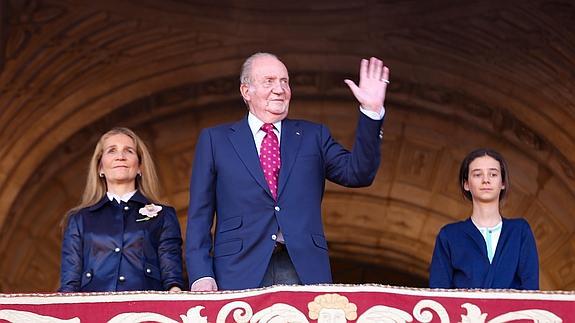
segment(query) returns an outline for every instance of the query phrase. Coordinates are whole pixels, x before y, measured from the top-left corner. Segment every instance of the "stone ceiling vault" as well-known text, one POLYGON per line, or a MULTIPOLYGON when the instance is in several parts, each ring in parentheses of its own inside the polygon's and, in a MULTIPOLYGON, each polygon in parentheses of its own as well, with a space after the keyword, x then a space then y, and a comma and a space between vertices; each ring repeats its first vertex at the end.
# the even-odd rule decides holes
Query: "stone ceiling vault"
POLYGON ((435 235, 442 224, 467 217, 470 208, 457 193, 456 170, 465 153, 478 146, 490 146, 502 151, 512 165, 512 194, 503 211, 510 216, 525 216, 535 230, 541 259, 543 289, 575 289, 575 131, 575 67, 575 5, 569 1, 428 1, 299 1, 271 4, 263 1, 237 1, 215 4, 211 1, 105 0, 0 0, 0 246, 0 291, 48 291, 57 287, 60 240, 57 224, 65 211, 77 202, 83 184, 86 161, 99 135, 114 125, 130 125, 150 143, 159 166, 167 201, 176 207, 183 224, 187 207, 187 184, 196 136, 200 128, 241 117, 245 112, 238 91, 239 64, 254 51, 272 51, 287 63, 294 92, 290 116, 327 123, 335 136, 350 148, 355 124, 355 104, 342 79, 355 78, 360 57, 381 56, 392 71, 387 104, 382 166, 373 187, 354 191, 328 184, 324 202, 325 222, 332 256, 379 264, 425 278, 435 235))

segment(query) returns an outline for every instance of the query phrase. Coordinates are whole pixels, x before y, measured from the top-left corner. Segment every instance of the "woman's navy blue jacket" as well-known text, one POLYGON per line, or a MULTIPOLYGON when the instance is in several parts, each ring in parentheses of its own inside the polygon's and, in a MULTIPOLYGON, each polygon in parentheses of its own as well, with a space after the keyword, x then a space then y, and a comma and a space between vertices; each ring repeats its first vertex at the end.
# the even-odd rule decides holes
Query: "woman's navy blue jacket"
POLYGON ((174 286, 183 287, 182 268, 182 241, 179 223, 173 207, 161 205, 163 209, 154 217, 142 221, 146 216, 139 214, 139 209, 150 203, 141 193, 137 192, 128 202, 110 201, 106 195, 96 204, 78 211, 70 216, 63 238, 60 284, 59 292, 90 292, 146 290, 167 290, 174 286))
POLYGON ((475 288, 535 290, 539 289, 539 274, 538 255, 534 236, 527 221, 521 218, 513 219, 502 218, 502 229, 492 263, 489 262, 485 240, 470 218, 464 221, 449 224, 443 227, 437 237, 430 268, 430 277, 429 284, 431 288, 475 288))

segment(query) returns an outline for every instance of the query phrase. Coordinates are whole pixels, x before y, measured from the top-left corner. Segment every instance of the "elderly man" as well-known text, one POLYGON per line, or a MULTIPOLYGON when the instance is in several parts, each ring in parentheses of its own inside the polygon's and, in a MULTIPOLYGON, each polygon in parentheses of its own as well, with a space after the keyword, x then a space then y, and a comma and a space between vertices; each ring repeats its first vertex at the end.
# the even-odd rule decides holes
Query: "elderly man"
POLYGON ((361 60, 359 86, 350 80, 344 80, 360 104, 359 119, 353 151, 348 151, 334 140, 326 126, 306 121, 287 119, 291 94, 287 68, 276 56, 268 53, 257 53, 248 58, 242 66, 240 91, 249 111, 246 117, 237 122, 204 129, 200 134, 196 148, 190 187, 190 201, 187 228, 186 253, 188 272, 192 291, 207 291, 254 288, 276 284, 300 284, 331 283, 331 275, 327 244, 322 227, 321 204, 326 179, 347 187, 363 187, 372 184, 380 163, 381 126, 385 110, 383 106, 390 70, 378 59, 361 60), (217 214, 215 234, 211 235, 214 214, 217 214))

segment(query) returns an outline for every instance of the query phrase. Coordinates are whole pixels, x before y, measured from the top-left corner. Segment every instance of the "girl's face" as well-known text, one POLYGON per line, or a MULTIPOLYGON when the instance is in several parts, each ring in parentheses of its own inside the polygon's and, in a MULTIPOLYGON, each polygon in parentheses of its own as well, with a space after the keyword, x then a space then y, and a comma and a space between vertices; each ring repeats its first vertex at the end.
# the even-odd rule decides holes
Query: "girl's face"
POLYGON ((464 184, 464 189, 470 192, 474 201, 483 202, 490 202, 499 201, 499 197, 501 190, 505 188, 501 173, 501 167, 499 162, 490 156, 483 156, 475 159, 469 165, 468 179, 464 184))

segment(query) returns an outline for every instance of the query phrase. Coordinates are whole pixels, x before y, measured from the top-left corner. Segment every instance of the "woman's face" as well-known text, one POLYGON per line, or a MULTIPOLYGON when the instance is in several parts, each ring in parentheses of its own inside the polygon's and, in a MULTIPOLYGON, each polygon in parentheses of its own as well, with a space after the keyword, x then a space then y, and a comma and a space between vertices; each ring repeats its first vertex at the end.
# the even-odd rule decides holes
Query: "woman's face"
POLYGON ((499 197, 501 190, 505 188, 502 178, 501 171, 501 167, 499 162, 490 156, 483 156, 475 159, 469 165, 468 179, 464 184, 464 189, 470 192, 474 201, 487 202, 499 201, 499 197))
POLYGON ((100 173, 104 174, 106 181, 108 185, 133 183, 135 189, 135 179, 140 170, 139 165, 139 161, 134 141, 129 136, 122 134, 115 134, 104 139, 103 144, 103 150, 100 165, 100 173))

